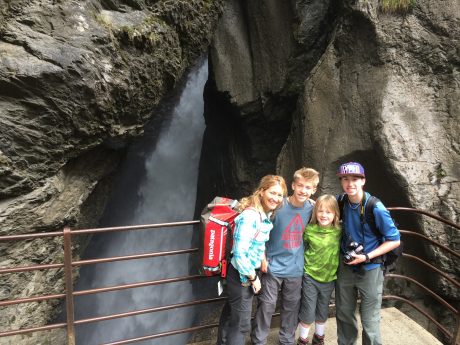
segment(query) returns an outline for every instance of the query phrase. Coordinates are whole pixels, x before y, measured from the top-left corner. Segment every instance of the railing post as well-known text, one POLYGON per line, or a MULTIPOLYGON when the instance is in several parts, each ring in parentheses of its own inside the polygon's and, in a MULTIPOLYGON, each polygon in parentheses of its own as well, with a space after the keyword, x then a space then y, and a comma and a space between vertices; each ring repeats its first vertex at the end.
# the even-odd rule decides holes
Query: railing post
POLYGON ((65 227, 63 231, 64 235, 64 263, 65 279, 66 301, 66 312, 67 318, 66 322, 67 326, 67 345, 75 345, 75 337, 74 314, 73 287, 72 270, 72 261, 71 238, 71 231, 69 227, 65 227))

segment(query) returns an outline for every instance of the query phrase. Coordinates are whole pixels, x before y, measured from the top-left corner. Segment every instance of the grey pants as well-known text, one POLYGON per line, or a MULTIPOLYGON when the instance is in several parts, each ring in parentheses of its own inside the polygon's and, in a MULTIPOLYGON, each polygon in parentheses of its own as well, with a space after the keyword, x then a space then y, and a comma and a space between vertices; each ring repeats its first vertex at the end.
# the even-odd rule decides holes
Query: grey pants
POLYGON ((356 309, 358 297, 358 292, 361 299, 360 310, 361 321, 363 330, 362 335, 362 345, 381 345, 380 324, 380 313, 382 300, 383 280, 383 272, 381 268, 365 271, 362 269, 356 272, 350 267, 340 263, 338 273, 338 278, 336 284, 336 312, 338 345, 355 345, 358 334, 358 328, 356 314, 356 309))
POLYGON ((304 273, 302 288, 302 295, 301 306, 299 314, 299 320, 307 324, 311 324, 316 321, 321 323, 327 321, 329 312, 329 305, 335 285, 335 281, 327 282, 325 283, 316 281, 311 277, 304 273))
POLYGON ((262 276, 262 292, 258 297, 257 309, 253 325, 251 337, 252 344, 257 345, 262 344, 266 344, 271 322, 272 316, 275 311, 278 294, 281 288, 280 318, 279 343, 285 345, 290 345, 294 344, 295 338, 295 333, 298 323, 298 315, 300 306, 302 277, 292 278, 279 278, 267 273, 262 276))

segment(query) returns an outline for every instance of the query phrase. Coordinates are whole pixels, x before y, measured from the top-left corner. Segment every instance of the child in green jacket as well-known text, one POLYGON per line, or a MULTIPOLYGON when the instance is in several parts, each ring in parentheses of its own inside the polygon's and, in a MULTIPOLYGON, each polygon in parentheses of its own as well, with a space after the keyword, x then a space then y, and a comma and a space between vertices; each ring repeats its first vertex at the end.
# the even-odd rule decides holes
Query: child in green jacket
POLYGON ((304 233, 305 253, 304 273, 302 285, 302 295, 301 308, 299 316, 300 321, 299 325, 300 335, 297 345, 302 345, 309 344, 308 335, 311 326, 315 321, 315 332, 312 342, 313 345, 320 345, 324 344, 324 340, 325 324, 328 318, 329 303, 334 289, 339 261, 341 230, 339 223, 340 217, 340 213, 336 197, 332 195, 323 195, 317 199, 313 212, 311 220, 304 233))

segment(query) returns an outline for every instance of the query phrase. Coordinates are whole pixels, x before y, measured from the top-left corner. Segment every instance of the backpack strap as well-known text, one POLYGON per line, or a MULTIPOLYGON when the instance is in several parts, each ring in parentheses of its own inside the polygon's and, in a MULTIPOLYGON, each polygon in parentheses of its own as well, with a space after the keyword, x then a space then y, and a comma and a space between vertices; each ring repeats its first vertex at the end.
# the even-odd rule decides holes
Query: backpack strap
MULTIPOLYGON (((370 196, 367 200, 364 209, 364 214, 361 215, 361 219, 363 235, 364 237, 364 224, 367 223, 372 231, 379 241, 379 243, 382 243, 382 233, 378 230, 375 219, 374 212, 373 212, 376 205, 380 200, 374 196, 370 196)), ((370 261, 373 263, 383 264, 386 260, 387 254, 382 255, 374 258, 370 261)), ((384 265, 384 274, 386 273, 386 269, 384 265)), ((365 202, 365 200, 362 201, 365 202)))
POLYGON ((345 193, 342 194, 337 196, 337 200, 339 208, 340 215, 339 219, 342 220, 343 220, 344 212, 343 213, 345 202, 349 201, 348 200, 348 195, 345 193))
POLYGON ((374 234, 380 240, 382 237, 382 235, 378 229, 375 221, 375 217, 373 212, 376 205, 380 200, 376 197, 374 196, 370 196, 367 200, 363 200, 363 203, 365 203, 365 207, 361 211, 360 216, 362 224, 367 223, 374 234))

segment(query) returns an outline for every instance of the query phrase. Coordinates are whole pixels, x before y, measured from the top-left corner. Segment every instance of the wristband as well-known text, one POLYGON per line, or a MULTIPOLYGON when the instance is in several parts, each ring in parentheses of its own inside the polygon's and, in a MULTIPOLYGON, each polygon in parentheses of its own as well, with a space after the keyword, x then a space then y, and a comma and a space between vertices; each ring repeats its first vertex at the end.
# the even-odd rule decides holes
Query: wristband
POLYGON ((255 277, 252 279, 251 280, 248 276, 248 281, 253 282, 257 280, 258 276, 256 274, 255 277))
POLYGON ((366 259, 364 263, 370 263, 370 259, 368 255, 369 254, 364 254, 364 255, 366 259))

